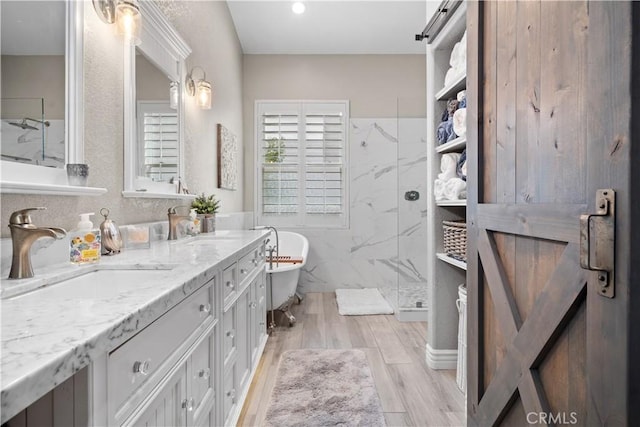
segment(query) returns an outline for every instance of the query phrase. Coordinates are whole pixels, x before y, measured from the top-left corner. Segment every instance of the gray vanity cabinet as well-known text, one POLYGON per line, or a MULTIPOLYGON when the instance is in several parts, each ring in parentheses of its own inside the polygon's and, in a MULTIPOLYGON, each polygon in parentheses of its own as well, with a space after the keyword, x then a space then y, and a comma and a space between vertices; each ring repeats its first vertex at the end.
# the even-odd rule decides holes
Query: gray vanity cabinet
POLYGON ((232 276, 230 266, 223 271, 228 272, 227 277, 238 277, 238 283, 234 287, 234 291, 228 293, 224 305, 224 312, 222 318, 222 329, 225 335, 225 340, 223 374, 223 413, 224 425, 235 425, 249 389, 252 377, 255 372, 259 358, 267 338, 265 325, 266 313, 266 305, 264 301, 264 286, 265 280, 264 259, 264 243, 249 249, 247 253, 239 259, 235 266, 237 274, 232 276), (263 295, 261 303, 258 296, 263 295))
MULTIPOLYGON (((140 317, 151 321, 117 346, 91 359, 90 365, 9 420, 7 426, 73 425, 138 426, 142 425, 203 426, 235 425, 237 421, 267 339, 265 324, 266 318, 264 252, 264 238, 246 246, 211 269, 206 281, 164 313, 159 305, 137 312, 140 317), (73 422, 53 422, 73 418, 73 422)), ((138 328, 137 320, 122 328, 138 328)))

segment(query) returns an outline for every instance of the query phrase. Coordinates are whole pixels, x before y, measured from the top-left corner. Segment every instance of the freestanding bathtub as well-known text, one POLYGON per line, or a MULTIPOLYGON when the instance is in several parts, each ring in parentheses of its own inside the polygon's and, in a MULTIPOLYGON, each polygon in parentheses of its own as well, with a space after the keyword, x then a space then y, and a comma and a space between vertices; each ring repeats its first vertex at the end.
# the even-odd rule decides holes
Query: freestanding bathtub
MULTIPOLYGON (((296 258, 302 258, 302 262, 294 264, 290 263, 282 263, 276 264, 275 262, 271 265, 267 263, 266 270, 269 276, 267 281, 269 294, 267 306, 269 310, 280 310, 286 315, 291 326, 295 321, 295 317, 290 313, 289 308, 295 298, 297 287, 301 269, 306 263, 309 249, 309 244, 307 238, 300 234, 292 232, 283 231, 278 233, 279 256, 290 256, 296 258)), ((267 245, 275 244, 275 237, 272 233, 271 242, 267 245)))

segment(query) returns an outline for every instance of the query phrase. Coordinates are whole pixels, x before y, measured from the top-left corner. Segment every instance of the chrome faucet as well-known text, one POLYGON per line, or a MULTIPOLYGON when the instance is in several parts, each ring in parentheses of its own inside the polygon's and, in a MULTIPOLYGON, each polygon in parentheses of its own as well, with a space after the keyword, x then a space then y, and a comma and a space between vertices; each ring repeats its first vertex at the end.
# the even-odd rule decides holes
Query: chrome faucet
POLYGON ((10 217, 9 224, 11 234, 13 251, 12 256, 12 263, 9 276, 9 279, 15 279, 30 278, 34 276, 30 255, 30 248, 35 241, 43 237, 51 237, 56 239, 60 239, 67 235, 65 229, 54 227, 36 227, 32 222, 29 212, 33 210, 45 210, 45 207, 23 209, 12 213, 10 217))
POLYGON ((177 240, 177 226, 180 221, 190 219, 189 215, 178 215, 176 212, 176 208, 182 207, 191 208, 187 205, 180 205, 178 206, 170 207, 168 210, 169 229, 168 236, 168 240, 177 240))
POLYGON ((254 230, 260 230, 269 229, 274 231, 276 239, 276 243, 275 247, 267 247, 267 251, 271 252, 270 253, 269 260, 269 269, 272 270, 273 268, 273 252, 275 249, 276 255, 276 267, 279 267, 279 241, 278 232, 276 228, 272 226, 257 226, 251 229, 254 230))

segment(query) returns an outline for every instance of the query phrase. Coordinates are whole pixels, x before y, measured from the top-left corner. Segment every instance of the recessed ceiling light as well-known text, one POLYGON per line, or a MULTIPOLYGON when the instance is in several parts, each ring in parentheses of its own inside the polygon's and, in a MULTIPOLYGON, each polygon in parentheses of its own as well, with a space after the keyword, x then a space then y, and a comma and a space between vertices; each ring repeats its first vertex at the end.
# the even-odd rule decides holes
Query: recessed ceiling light
POLYGON ((294 2, 292 6, 292 11, 296 14, 300 14, 304 13, 306 8, 303 2, 297 1, 299 2, 294 2))

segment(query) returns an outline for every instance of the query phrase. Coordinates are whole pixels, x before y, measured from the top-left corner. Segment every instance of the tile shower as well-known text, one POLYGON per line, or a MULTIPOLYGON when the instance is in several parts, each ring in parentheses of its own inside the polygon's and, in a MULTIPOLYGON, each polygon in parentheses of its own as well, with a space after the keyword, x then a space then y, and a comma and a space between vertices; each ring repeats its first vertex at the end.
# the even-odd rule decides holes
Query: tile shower
POLYGON ((426 120, 422 118, 353 118, 350 122, 349 156, 350 168, 349 176, 350 226, 348 230, 324 229, 305 229, 304 233, 310 241, 309 259, 301 275, 299 286, 300 292, 328 291, 340 288, 378 288, 398 312, 417 311, 425 315, 428 306, 426 280, 426 254, 427 250, 426 221, 426 120), (407 191, 418 191, 419 199, 412 202, 404 198, 407 191))

